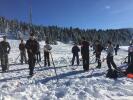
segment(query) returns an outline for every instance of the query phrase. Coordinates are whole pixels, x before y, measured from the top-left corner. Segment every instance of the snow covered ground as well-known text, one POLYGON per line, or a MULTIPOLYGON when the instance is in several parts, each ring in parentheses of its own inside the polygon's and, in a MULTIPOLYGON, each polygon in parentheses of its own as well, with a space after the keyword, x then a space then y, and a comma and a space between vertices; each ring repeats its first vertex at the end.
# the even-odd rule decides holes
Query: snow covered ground
MULTIPOLYGON (((40 63, 42 67, 41 67, 37 64, 36 63, 35 73, 36 73, 34 77, 30 79, 27 78, 29 70, 28 69, 28 65, 13 65, 9 67, 9 71, 6 73, 0 73, 0 100, 133 100, 133 80, 125 77, 123 78, 119 78, 116 80, 106 78, 105 75, 107 68, 106 62, 102 62, 102 68, 100 69, 91 70, 88 72, 83 72, 82 66, 78 66, 76 70, 73 70, 71 66, 67 66, 70 64, 72 55, 71 52, 72 45, 70 44, 65 44, 58 42, 58 45, 54 45, 52 46, 53 48, 52 52, 54 61, 56 66, 59 82, 56 81, 57 76, 56 78, 54 71, 54 67, 51 63, 51 67, 43 67, 44 63, 42 62, 40 63)), ((15 40, 9 40, 10 43, 12 48, 11 52, 9 55, 10 63, 14 63, 19 54, 18 46, 20 42, 21 41, 15 40)), ((118 66, 120 65, 122 60, 127 56, 127 47, 121 47, 119 54, 115 57, 115 61, 118 66)), ((95 67, 98 64, 90 64, 90 69, 95 67)), ((91 62, 95 61, 92 55, 92 51, 90 54, 91 58, 91 62)), ((106 54, 103 51, 101 59, 102 58, 104 58, 106 54)), ((40 42, 42 48, 43 48, 44 42, 40 42)), ((16 62, 16 63, 20 63, 19 62, 20 57, 16 62)), ((43 52, 41 48, 42 56, 43 56, 43 52)))

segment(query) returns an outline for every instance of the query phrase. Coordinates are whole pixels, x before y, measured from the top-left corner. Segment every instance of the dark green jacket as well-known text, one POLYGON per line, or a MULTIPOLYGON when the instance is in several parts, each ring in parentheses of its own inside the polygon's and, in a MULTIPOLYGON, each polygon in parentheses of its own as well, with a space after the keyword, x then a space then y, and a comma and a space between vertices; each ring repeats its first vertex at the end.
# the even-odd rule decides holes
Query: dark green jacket
POLYGON ((11 48, 8 42, 3 41, 1 42, 0 43, 0 55, 6 54, 9 53, 11 48))

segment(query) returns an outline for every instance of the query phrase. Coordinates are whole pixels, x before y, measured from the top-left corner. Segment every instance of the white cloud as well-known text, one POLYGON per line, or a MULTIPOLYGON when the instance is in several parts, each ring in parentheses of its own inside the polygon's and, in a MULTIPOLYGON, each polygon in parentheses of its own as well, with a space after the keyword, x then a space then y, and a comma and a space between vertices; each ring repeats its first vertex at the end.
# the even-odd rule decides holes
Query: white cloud
POLYGON ((107 5, 106 4, 105 9, 111 9, 111 6, 107 5))

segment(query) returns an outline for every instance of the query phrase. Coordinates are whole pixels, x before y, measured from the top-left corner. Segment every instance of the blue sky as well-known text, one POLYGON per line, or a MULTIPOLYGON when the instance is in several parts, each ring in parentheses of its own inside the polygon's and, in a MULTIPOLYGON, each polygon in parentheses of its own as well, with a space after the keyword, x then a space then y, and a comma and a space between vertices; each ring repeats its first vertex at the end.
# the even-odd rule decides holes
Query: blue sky
POLYGON ((29 21, 29 7, 31 4, 32 8, 32 22, 33 24, 42 25, 46 25, 44 26, 51 25, 58 25, 64 27, 68 27, 73 26, 71 27, 87 28, 92 29, 90 28, 103 29, 116 28, 114 29, 121 28, 132 28, 133 26, 133 0, 0 0, 0 16, 3 16, 10 19, 17 19, 20 21, 30 22, 29 21))

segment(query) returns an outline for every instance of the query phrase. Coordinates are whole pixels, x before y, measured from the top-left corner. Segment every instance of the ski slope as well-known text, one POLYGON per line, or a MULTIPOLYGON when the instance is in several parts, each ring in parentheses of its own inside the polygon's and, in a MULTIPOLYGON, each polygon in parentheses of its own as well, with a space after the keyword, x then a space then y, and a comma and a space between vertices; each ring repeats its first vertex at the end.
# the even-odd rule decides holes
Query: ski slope
MULTIPOLYGON (((133 100, 133 80, 125 77, 123 78, 119 78, 116 80, 106 78, 105 76, 107 68, 106 62, 102 62, 102 68, 100 69, 91 70, 88 72, 83 72, 82 66, 78 66, 74 71, 70 65, 69 67, 71 60, 72 56, 71 51, 72 45, 70 44, 64 44, 58 41, 58 45, 52 45, 52 51, 53 57, 56 67, 59 80, 57 83, 57 79, 56 75, 55 77, 54 68, 51 62, 51 67, 43 67, 44 63, 42 62, 40 63, 41 65, 36 64, 35 73, 36 73, 34 77, 30 79, 27 78, 29 72, 28 67, 29 66, 25 64, 23 65, 13 65, 9 67, 9 71, 6 73, 0 73, 0 100, 133 100)), ((20 41, 16 40, 8 40, 11 45, 12 49, 11 48, 11 52, 9 55, 9 63, 14 63, 19 54, 18 44, 19 46, 20 41)), ((118 66, 120 65, 123 58, 127 56, 127 47, 122 47, 119 52, 119 55, 115 56, 115 61, 118 66)), ((41 53, 43 57, 43 48, 44 42, 40 42, 41 48, 41 53)), ((90 53, 92 63, 94 61, 94 57, 92 55, 92 50, 90 53)), ((95 67, 98 64, 90 64, 90 69, 95 67)), ((105 58, 106 54, 104 51, 101 58, 105 58)), ((19 63, 19 59, 17 59, 16 63, 19 63)))

